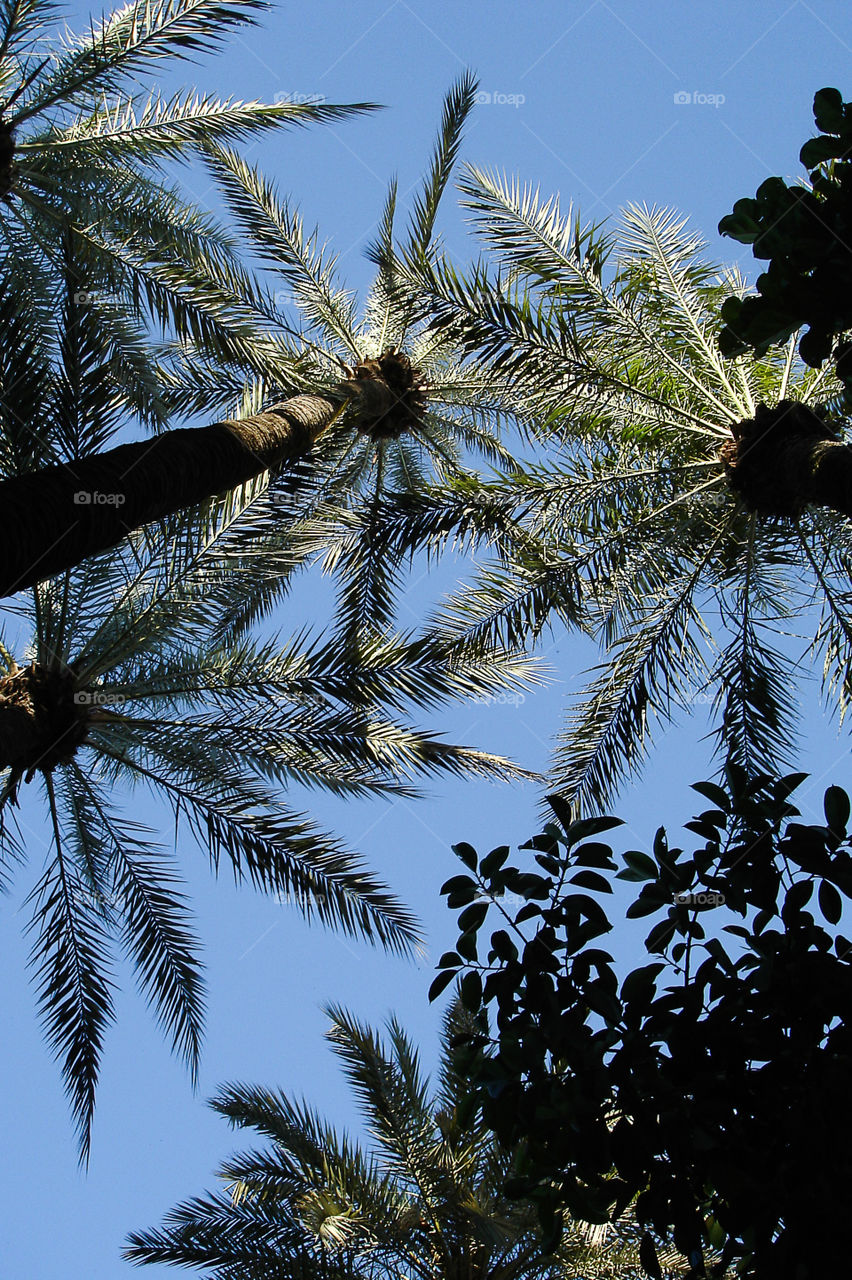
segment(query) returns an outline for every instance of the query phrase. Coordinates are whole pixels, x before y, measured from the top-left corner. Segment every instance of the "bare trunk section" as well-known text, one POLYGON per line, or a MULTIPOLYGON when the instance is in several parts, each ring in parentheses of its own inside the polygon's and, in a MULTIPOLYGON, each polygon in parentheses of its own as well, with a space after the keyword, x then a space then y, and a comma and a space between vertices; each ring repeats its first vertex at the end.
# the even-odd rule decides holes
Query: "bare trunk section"
POLYGON ((827 507, 852 518, 852 447, 842 442, 818 413, 799 402, 782 401, 773 409, 758 404, 754 417, 732 426, 733 441, 723 447, 721 457, 731 485, 750 509, 765 515, 780 517, 797 516, 808 504, 827 507))
POLYGON ((222 421, 203 428, 177 430, 68 463, 0 482, 0 596, 15 593, 116 545, 132 530, 234 488, 271 467, 292 464, 304 458, 340 409, 341 397, 301 394, 248 419, 222 421))

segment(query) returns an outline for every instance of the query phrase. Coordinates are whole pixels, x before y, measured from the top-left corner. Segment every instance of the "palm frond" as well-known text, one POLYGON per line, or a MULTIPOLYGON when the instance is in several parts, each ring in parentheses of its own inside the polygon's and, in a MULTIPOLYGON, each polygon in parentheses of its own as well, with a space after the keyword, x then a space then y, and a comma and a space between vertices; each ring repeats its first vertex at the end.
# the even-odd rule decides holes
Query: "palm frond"
POLYGON ((271 184, 232 152, 212 144, 207 150, 209 165, 234 215, 249 234, 255 246, 283 277, 303 311, 309 325, 326 330, 334 336, 342 352, 358 360, 360 356, 353 334, 355 323, 354 301, 351 295, 337 286, 335 278, 335 258, 326 258, 325 247, 318 244, 316 233, 306 235, 300 215, 280 202, 271 184))
POLYGON ((231 27, 253 22, 255 13, 266 8, 265 0, 234 0, 233 4, 218 0, 132 0, 129 4, 107 16, 97 28, 93 23, 87 36, 68 39, 64 53, 59 56, 49 73, 38 81, 8 121, 14 127, 61 101, 72 103, 96 90, 117 91, 128 75, 165 58, 186 58, 191 54, 217 48, 231 27))
MULTIPOLYGON (((105 1029, 114 1019, 113 986, 105 937, 104 894, 80 875, 61 835, 60 813, 50 774, 45 777, 53 829, 55 859, 27 897, 34 907, 29 929, 37 935, 29 956, 37 981, 38 1001, 48 1042, 59 1059, 79 1137, 81 1162, 88 1162, 96 1088, 105 1029)), ((91 868, 104 858, 105 851, 91 831, 79 825, 80 853, 91 868)))

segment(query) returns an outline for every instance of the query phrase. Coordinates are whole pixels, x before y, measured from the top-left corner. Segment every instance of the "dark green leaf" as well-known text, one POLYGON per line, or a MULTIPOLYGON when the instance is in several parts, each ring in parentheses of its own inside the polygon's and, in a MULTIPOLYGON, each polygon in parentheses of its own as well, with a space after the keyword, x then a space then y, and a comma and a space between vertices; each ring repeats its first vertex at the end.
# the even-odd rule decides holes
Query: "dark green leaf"
POLYGON ((845 834, 850 815, 850 801, 846 792, 840 786, 830 786, 826 791, 824 797, 824 811, 827 824, 836 835, 841 836, 845 834))
POLYGON ((487 879, 493 876, 496 871, 504 864, 510 851, 510 846, 506 845, 501 845, 492 850, 483 858, 479 868, 479 873, 483 879, 487 879))
POLYGON ((571 826, 572 820, 572 811, 571 806, 560 794, 551 794, 546 796, 546 800, 550 805, 562 827, 566 830, 571 826))
POLYGON ((662 1273, 655 1245, 651 1234, 646 1231, 641 1238, 639 1252, 640 1263, 646 1275, 653 1280, 662 1280, 662 1273))
POLYGON ((832 925, 839 923, 842 914, 843 904, 841 896, 835 887, 827 881, 823 881, 820 885, 818 896, 819 907, 825 919, 832 925))
POLYGON ((623 820, 610 816, 600 816, 576 821, 566 828, 566 838, 570 844, 574 844, 591 836, 596 835, 624 824, 623 820))
POLYGON ((429 1002, 433 1002, 446 988, 455 978, 458 970, 446 970, 438 974, 429 988, 428 997, 429 1002))
POLYGON ((466 960, 470 962, 475 962, 477 958, 476 936, 474 934, 466 933, 459 936, 456 946, 458 953, 466 960))
POLYGON ((817 91, 814 98, 813 111, 817 126, 823 133, 838 133, 844 123, 843 102, 841 94, 836 88, 827 87, 817 91))
POLYGON ((650 952, 663 952, 677 930, 677 920, 667 919, 656 924, 645 940, 645 948, 650 952))
POLYGON ((489 907, 489 903, 477 902, 466 908, 459 917, 458 926, 461 931, 467 933, 476 933, 487 915, 489 907))
POLYGON ((471 1012, 477 1012, 481 1006, 482 994, 482 982, 480 973, 476 970, 465 974, 460 983, 460 993, 462 1004, 471 1012))
POLYGON ((470 889, 476 891, 478 887, 475 881, 468 876, 464 875, 457 875, 446 881, 441 887, 440 894, 444 895, 470 889))
POLYGON ((807 169, 811 170, 828 161, 844 155, 845 146, 840 138, 829 136, 824 136, 811 139, 802 146, 799 157, 801 162, 807 169))
POLYGON ((478 856, 476 851, 473 846, 466 842, 460 842, 452 846, 453 851, 467 867, 475 871, 478 864, 478 856))
POLYGON ((637 878, 644 880, 656 880, 658 876, 658 868, 654 861, 645 853, 635 850, 628 850, 622 856, 629 869, 636 873, 637 878))
POLYGON ((724 789, 717 784, 707 781, 692 784, 691 788, 708 799, 721 810, 726 813, 730 813, 730 799, 724 789))
POLYGON ((588 889, 604 893, 613 893, 612 887, 609 882, 601 875, 591 870, 583 869, 570 878, 570 883, 576 884, 588 889))

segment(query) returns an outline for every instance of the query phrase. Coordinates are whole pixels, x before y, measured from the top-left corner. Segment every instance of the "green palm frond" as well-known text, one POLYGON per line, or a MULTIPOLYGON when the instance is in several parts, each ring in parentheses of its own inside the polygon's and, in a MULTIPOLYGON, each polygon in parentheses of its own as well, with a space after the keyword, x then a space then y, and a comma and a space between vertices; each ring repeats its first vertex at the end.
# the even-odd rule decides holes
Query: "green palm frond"
POLYGON ((106 849, 88 829, 72 829, 70 850, 65 844, 58 800, 49 774, 46 783, 53 836, 55 858, 28 896, 33 908, 29 929, 36 935, 30 956, 37 984, 39 1006, 47 1040, 59 1058, 80 1142, 80 1162, 88 1161, 96 1091, 104 1034, 114 1017, 113 983, 103 929, 104 894, 99 887, 100 873, 94 883, 80 875, 73 852, 79 852, 79 861, 98 873, 106 859, 106 849))
POLYGON ((283 278, 308 322, 308 332, 313 327, 329 332, 342 354, 359 359, 359 353, 353 334, 355 312, 354 297, 336 284, 335 259, 326 255, 325 246, 319 244, 316 232, 307 234, 298 213, 279 201, 272 187, 256 169, 252 169, 235 154, 217 146, 209 146, 208 162, 233 212, 257 249, 283 278))
MULTIPOLYGON (((175 44, 190 49, 216 6, 171 2, 110 23, 100 54, 82 46, 36 77, 19 104, 45 111, 20 127, 20 182, 0 219, 0 307, 22 297, 19 346, 0 361, 4 389, 21 377, 20 404, 40 407, 46 430, 32 440, 17 419, 0 439, 2 466, 11 474, 98 451, 114 432, 140 420, 157 429, 175 412, 252 413, 296 392, 330 392, 340 398, 340 414, 305 463, 284 474, 271 472, 186 512, 140 529, 114 549, 36 587, 15 605, 32 629, 26 655, 71 715, 74 738, 67 757, 10 766, 0 778, 0 842, 9 863, 22 851, 13 810, 32 794, 26 778, 43 771, 53 790, 54 852, 41 896, 38 965, 49 1034, 63 1065, 86 1143, 104 1031, 112 1015, 110 965, 123 952, 173 1047, 195 1071, 204 1010, 200 965, 176 866, 122 811, 123 790, 140 785, 173 808, 179 852, 195 844, 241 883, 294 900, 306 917, 405 954, 418 946, 417 922, 351 849, 303 810, 299 790, 315 786, 339 796, 414 795, 421 780, 445 775, 524 781, 538 777, 490 752, 447 741, 414 723, 413 711, 540 684, 544 669, 487 628, 475 646, 452 634, 403 632, 398 620, 411 572, 452 546, 510 552, 530 575, 551 567, 541 529, 528 526, 510 491, 512 450, 501 434, 534 422, 529 401, 519 403, 511 383, 413 319, 418 292, 402 256, 433 259, 436 210, 457 153, 474 83, 465 76, 448 96, 438 144, 415 206, 406 249, 395 246, 391 200, 382 225, 377 305, 360 314, 328 251, 266 180, 223 144, 273 120, 263 109, 200 97, 136 98, 120 77, 175 44), (416 381, 409 421, 384 431, 338 390, 403 336, 416 381), (338 602, 325 632, 258 641, 252 632, 308 571, 331 574, 338 602), (235 217, 228 231, 160 179, 157 163, 197 147, 206 120, 205 153, 235 217), (88 894, 82 913, 60 896, 63 874, 88 894), (246 242, 271 271, 258 281, 240 257, 246 242), (506 476, 484 481, 474 469, 480 457, 506 468, 506 476), (301 317, 298 329, 275 293, 282 280, 301 317), (160 342, 147 340, 152 319, 164 333, 160 342), (55 992, 71 993, 57 1012, 55 992)), ((398 1037, 393 1048, 404 1075, 414 1061, 398 1037)), ((349 1229, 330 1212, 328 1232, 349 1229)))
MULTIPOLYGON (((845 707, 852 684, 845 618, 849 560, 848 520, 818 508, 789 521, 749 513, 728 484, 720 451, 758 404, 790 399, 825 404, 832 396, 831 375, 801 369, 791 347, 758 360, 723 361, 716 345, 721 302, 746 288, 736 273, 707 260, 703 243, 674 211, 630 206, 617 229, 595 227, 519 182, 468 166, 459 186, 487 255, 464 272, 442 259, 400 269, 421 284, 419 316, 438 340, 456 345, 469 364, 512 382, 517 424, 530 423, 539 459, 506 471, 484 487, 504 537, 469 585, 443 603, 435 619, 436 633, 460 646, 496 642, 527 646, 554 624, 584 629, 600 641, 604 660, 574 708, 554 761, 554 786, 585 801, 603 804, 645 757, 651 720, 708 705, 719 751, 761 772, 782 770, 796 739, 797 685, 805 671, 793 653, 792 619, 817 606, 824 610, 813 648, 825 661, 824 688, 845 707)), ((470 516, 448 501, 445 485, 434 540, 470 535, 470 516)))
POLYGON ((437 141, 422 188, 415 196, 413 209, 410 219, 408 236, 400 249, 403 259, 413 263, 425 257, 432 241, 439 204, 449 181, 460 150, 465 123, 473 108, 478 82, 470 71, 466 71, 452 87, 445 101, 437 141))
POLYGON ((135 96, 103 99, 101 106, 90 115, 74 119, 65 129, 50 132, 46 138, 23 144, 19 150, 24 164, 34 149, 48 148, 52 156, 73 154, 84 162, 131 159, 148 160, 164 153, 177 158, 185 146, 232 143, 252 135, 261 128, 287 123, 304 125, 309 122, 334 121, 356 111, 369 110, 369 104, 353 104, 352 108, 320 103, 310 104, 244 102, 233 98, 223 99, 193 90, 180 92, 166 100, 156 91, 142 102, 135 96))
POLYGON ((264 0, 237 0, 232 5, 218 0, 133 0, 109 16, 97 28, 93 24, 87 36, 68 38, 64 52, 55 58, 48 74, 34 85, 10 115, 6 111, 10 124, 15 127, 34 115, 60 103, 76 104, 96 91, 112 92, 119 89, 127 76, 166 59, 185 58, 194 53, 216 49, 232 26, 254 22, 253 14, 266 8, 264 0))
POLYGON ((612 237, 602 234, 599 225, 582 222, 570 206, 564 215, 557 196, 542 200, 537 189, 520 185, 518 181, 468 164, 458 185, 463 198, 461 206, 471 211, 473 223, 489 247, 497 252, 511 274, 522 273, 541 283, 559 283, 564 289, 599 278, 602 265, 612 249, 612 237))
POLYGON ((342 1008, 331 1007, 329 1038, 360 1103, 372 1144, 367 1151, 337 1132, 312 1109, 280 1092, 239 1083, 224 1086, 210 1104, 235 1127, 256 1132, 266 1145, 234 1155, 218 1170, 226 1191, 186 1201, 171 1211, 160 1229, 131 1235, 124 1255, 132 1261, 209 1268, 218 1280, 242 1278, 339 1277, 413 1275, 425 1280, 485 1280, 506 1275, 519 1280, 638 1275, 638 1229, 629 1214, 613 1228, 569 1221, 556 1255, 543 1255, 533 1205, 505 1197, 502 1188, 512 1166, 512 1153, 497 1146, 475 1106, 465 1105, 469 1085, 450 1067, 450 1037, 468 1028, 463 1013, 455 1005, 444 1022, 441 1085, 434 1096, 423 1076, 418 1051, 397 1021, 389 1020, 386 1040, 342 1008))
POLYGON ((147 839, 148 829, 118 816, 82 770, 75 763, 63 778, 81 833, 98 832, 111 851, 109 862, 109 899, 105 903, 114 919, 122 921, 122 944, 135 967, 141 987, 156 1010, 161 1027, 172 1040, 172 1048, 186 1060, 195 1084, 199 1065, 205 1006, 198 943, 191 930, 191 920, 177 870, 154 843, 147 839))
MULTIPOLYGON (((165 99, 157 89, 140 89, 139 78, 201 51, 216 49, 236 25, 253 22, 264 0, 132 0, 81 35, 58 37, 48 29, 58 11, 49 0, 6 0, 0 15, 0 110, 14 150, 0 213, 0 289, 19 287, 23 275, 46 315, 53 313, 52 342, 59 343, 57 281, 68 281, 68 242, 73 241, 74 289, 64 291, 86 311, 77 315, 95 341, 109 346, 124 405, 154 429, 165 425, 166 406, 158 368, 164 345, 151 342, 151 324, 169 340, 195 345, 203 359, 239 369, 241 386, 247 370, 285 383, 300 357, 279 340, 286 330, 272 298, 257 289, 230 231, 196 206, 162 172, 167 160, 189 160, 210 145, 233 144, 270 128, 330 122, 372 109, 372 104, 242 102, 189 90, 165 99)), ((38 433, 49 437, 52 422, 43 411, 38 433)), ((85 444, 89 451, 102 447, 96 431, 85 444)))

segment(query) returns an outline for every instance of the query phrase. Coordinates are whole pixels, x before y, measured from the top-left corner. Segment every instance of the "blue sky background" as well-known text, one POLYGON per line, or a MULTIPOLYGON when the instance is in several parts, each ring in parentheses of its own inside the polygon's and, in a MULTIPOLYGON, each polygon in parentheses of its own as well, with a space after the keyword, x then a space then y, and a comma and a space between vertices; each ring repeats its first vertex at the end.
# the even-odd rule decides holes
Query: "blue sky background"
MULTIPOLYGON (((675 206, 688 214, 721 259, 738 259, 754 279, 751 255, 716 235, 717 220, 769 175, 798 176, 797 152, 812 128, 811 103, 815 89, 831 84, 852 95, 852 14, 845 0, 806 3, 658 0, 639 2, 470 0, 466 3, 319 0, 311 5, 278 4, 258 28, 240 28, 220 56, 186 68, 181 83, 250 99, 323 95, 330 101, 378 100, 387 110, 334 126, 274 134, 246 149, 333 241, 348 284, 363 289, 371 275, 361 251, 371 237, 390 176, 398 174, 403 206, 427 161, 446 89, 466 65, 478 72, 483 99, 469 126, 462 157, 512 173, 578 204, 587 218, 606 218, 629 200, 675 206)), ((188 837, 179 846, 206 949, 210 1018, 200 1086, 194 1097, 182 1067, 169 1054, 143 1004, 128 985, 105 1054, 90 1169, 81 1173, 59 1073, 41 1039, 25 969, 27 943, 20 937, 22 890, 2 901, 0 1018, 5 1038, 0 1278, 120 1280, 132 1274, 179 1274, 163 1267, 136 1272, 118 1256, 126 1231, 155 1225, 171 1205, 210 1186, 214 1167, 239 1141, 204 1103, 222 1081, 241 1079, 302 1093, 338 1123, 358 1126, 339 1072, 324 1039, 323 1003, 342 1002, 364 1019, 380 1022, 394 1009, 433 1060, 440 1013, 425 1003, 434 960, 456 937, 437 888, 457 867, 449 844, 465 838, 481 849, 522 840, 538 828, 537 789, 466 783, 432 787, 427 800, 348 804, 310 798, 321 820, 335 824, 424 920, 430 947, 420 966, 388 958, 302 922, 294 910, 212 879, 188 837)), ((448 738, 506 752, 531 768, 544 768, 565 700, 595 655, 579 642, 558 636, 547 648, 556 683, 519 705, 457 707, 430 722, 448 738)), ((666 734, 643 780, 625 792, 618 811, 629 821, 625 843, 646 848, 659 821, 674 826, 693 812, 687 785, 709 773, 699 707, 695 719, 666 734)), ((819 821, 822 792, 829 781, 848 786, 849 741, 822 717, 814 685, 800 761, 813 775, 799 797, 806 818, 819 821)), ((449 199, 442 224, 447 248, 462 262, 471 256, 462 216, 449 199)), ((453 573, 447 566, 436 580, 414 582, 408 598, 412 625, 453 573)), ((305 581, 297 608, 274 620, 284 632, 321 607, 322 591, 305 581)), ((168 832, 171 820, 139 792, 127 802, 136 817, 168 832)), ((30 833, 34 870, 47 849, 36 825, 30 833)), ((214 199, 194 170, 187 184, 201 203, 214 199)), ((91 10, 75 5, 69 12, 70 26, 80 28, 91 10)), ((628 953, 634 944, 625 932, 614 944, 628 953)))

